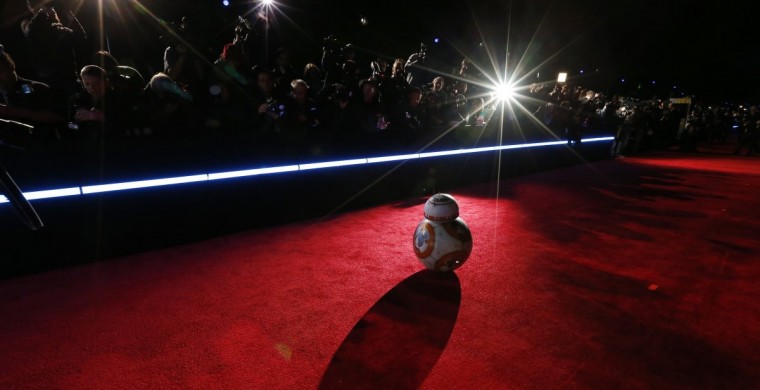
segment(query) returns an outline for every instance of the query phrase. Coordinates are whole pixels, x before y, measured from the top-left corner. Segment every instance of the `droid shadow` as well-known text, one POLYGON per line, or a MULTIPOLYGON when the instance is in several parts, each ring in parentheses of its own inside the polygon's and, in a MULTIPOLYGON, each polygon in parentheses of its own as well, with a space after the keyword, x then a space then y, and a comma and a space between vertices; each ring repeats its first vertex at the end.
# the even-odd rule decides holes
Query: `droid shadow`
POLYGON ((461 299, 461 284, 455 272, 439 273, 424 269, 404 280, 387 293, 359 320, 335 353, 322 378, 319 389, 341 389, 350 388, 373 389, 417 389, 427 377, 447 345, 458 315, 461 299))

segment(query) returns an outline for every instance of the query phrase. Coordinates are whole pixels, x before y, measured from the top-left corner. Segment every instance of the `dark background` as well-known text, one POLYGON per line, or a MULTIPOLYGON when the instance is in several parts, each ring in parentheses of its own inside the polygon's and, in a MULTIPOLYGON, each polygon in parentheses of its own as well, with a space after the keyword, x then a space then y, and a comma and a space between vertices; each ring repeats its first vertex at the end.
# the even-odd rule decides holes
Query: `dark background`
MULTIPOLYGON (((760 3, 749 1, 702 2, 682 0, 646 1, 625 0, 612 2, 599 0, 554 1, 538 0, 489 1, 485 0, 424 2, 404 1, 360 2, 345 0, 281 0, 276 7, 269 39, 271 50, 284 44, 293 50, 298 65, 319 60, 322 38, 333 32, 344 42, 353 42, 359 50, 359 59, 363 67, 373 57, 406 58, 418 48, 420 42, 428 43, 441 71, 448 72, 465 55, 474 59, 490 73, 496 73, 485 48, 478 45, 483 42, 502 67, 508 46, 511 71, 522 60, 516 74, 526 76, 522 83, 553 80, 559 71, 568 71, 573 82, 610 93, 622 93, 643 98, 694 95, 706 101, 739 103, 757 101, 760 64, 757 17, 760 13, 760 3), (366 26, 359 23, 362 16, 369 20, 366 26), (437 36, 442 43, 432 43, 437 36)), ((88 31, 93 50, 98 48, 100 32, 117 58, 149 75, 160 70, 163 46, 157 39, 163 29, 159 22, 132 0, 103 0, 105 30, 98 27, 98 0, 57 0, 53 2, 61 15, 67 9, 74 10, 88 31)), ((168 22, 187 16, 192 18, 207 38, 198 48, 213 57, 217 55, 222 44, 233 39, 232 26, 237 15, 246 14, 254 4, 249 0, 231 0, 229 8, 216 0, 145 0, 140 3, 158 18, 168 22)), ((28 15, 24 0, 7 0, 0 6, 2 33, 0 39, 23 66, 25 49, 18 23, 28 15)))

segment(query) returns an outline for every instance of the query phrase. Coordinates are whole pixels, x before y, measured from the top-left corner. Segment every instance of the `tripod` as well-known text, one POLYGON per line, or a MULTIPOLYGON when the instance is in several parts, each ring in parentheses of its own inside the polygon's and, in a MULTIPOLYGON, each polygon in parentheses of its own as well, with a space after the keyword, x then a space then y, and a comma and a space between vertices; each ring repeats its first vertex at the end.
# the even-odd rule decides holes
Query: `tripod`
MULTIPOLYGON (((32 230, 38 230, 45 226, 33 207, 23 195, 20 189, 4 166, 0 162, 0 194, 5 195, 22 221, 32 230)), ((11 133, 29 136, 31 135, 33 127, 22 123, 0 119, 0 149, 4 146, 9 147, 20 147, 9 141, 3 137, 4 134, 11 133)))

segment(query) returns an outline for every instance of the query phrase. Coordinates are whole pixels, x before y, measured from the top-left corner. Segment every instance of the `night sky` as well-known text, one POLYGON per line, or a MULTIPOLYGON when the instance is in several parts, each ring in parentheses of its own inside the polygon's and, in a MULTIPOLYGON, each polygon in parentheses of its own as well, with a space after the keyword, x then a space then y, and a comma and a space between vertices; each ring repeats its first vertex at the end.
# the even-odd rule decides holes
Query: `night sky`
MULTIPOLYGON (((524 83, 552 80, 558 71, 567 71, 574 82, 612 93, 622 93, 648 98, 654 95, 665 97, 693 94, 708 101, 760 102, 760 25, 756 20, 760 13, 760 1, 699 2, 682 0, 636 1, 569 0, 565 1, 532 0, 492 1, 487 0, 422 2, 389 0, 376 2, 296 0, 281 0, 272 34, 273 46, 286 45, 294 51, 298 62, 318 61, 322 38, 330 32, 359 48, 359 59, 366 61, 374 57, 407 57, 423 42, 430 44, 430 52, 444 72, 448 71, 465 55, 474 58, 489 74, 495 71, 481 42, 497 57, 502 67, 508 47, 510 68, 525 76, 524 83), (366 26, 359 22, 362 15, 368 22, 366 26), (433 38, 440 38, 440 44, 433 44, 433 38)), ((161 48, 156 38, 162 28, 151 17, 136 10, 131 1, 104 0, 109 41, 115 56, 148 72, 160 67, 161 48)), ((159 17, 168 21, 187 15, 192 16, 209 36, 208 50, 213 51, 232 36, 230 26, 235 17, 251 8, 251 1, 233 0, 228 8, 218 0, 184 0, 170 1, 146 0, 142 3, 159 17)), ((1 41, 17 52, 22 51, 18 25, 24 14, 24 0, 6 0, 0 8, 2 23, 1 41)), ((93 45, 97 45, 96 0, 55 0, 59 12, 81 3, 78 14, 90 33, 93 45)))

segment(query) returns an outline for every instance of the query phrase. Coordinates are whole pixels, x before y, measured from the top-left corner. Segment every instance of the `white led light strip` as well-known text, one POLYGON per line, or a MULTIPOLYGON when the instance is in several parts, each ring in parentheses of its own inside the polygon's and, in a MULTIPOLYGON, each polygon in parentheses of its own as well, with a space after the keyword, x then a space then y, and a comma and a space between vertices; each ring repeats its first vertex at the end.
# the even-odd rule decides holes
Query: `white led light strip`
MULTIPOLYGON (((22 193, 27 200, 33 200, 55 198, 82 195, 81 187, 71 187, 73 188, 67 188, 50 190, 40 191, 26 192, 22 193)), ((9 203, 8 199, 4 196, 0 195, 0 203, 9 203)))
MULTIPOLYGON (((28 192, 23 193, 27 200, 34 200, 93 194, 183 184, 247 177, 312 170, 401 161, 447 156, 507 150, 532 148, 565 145, 568 141, 551 141, 547 142, 518 144, 430 152, 343 160, 259 168, 176 177, 87 186, 28 192)), ((601 137, 599 138, 584 139, 583 143, 614 141, 614 137, 601 137)), ((5 196, 0 195, 0 204, 9 202, 5 196)))
POLYGON ((127 190, 163 186, 208 181, 208 174, 198 175, 168 178, 117 183, 81 187, 82 194, 91 194, 127 190))

